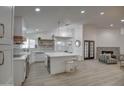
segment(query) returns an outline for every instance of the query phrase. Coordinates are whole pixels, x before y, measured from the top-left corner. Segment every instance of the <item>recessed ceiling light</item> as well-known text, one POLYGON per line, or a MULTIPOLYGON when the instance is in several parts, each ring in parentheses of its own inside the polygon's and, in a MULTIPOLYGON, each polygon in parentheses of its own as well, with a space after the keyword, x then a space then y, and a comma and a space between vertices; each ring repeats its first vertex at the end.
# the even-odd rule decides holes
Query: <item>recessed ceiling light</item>
POLYGON ((113 25, 115 24, 110 24, 111 27, 115 26, 113 25))
POLYGON ((100 15, 104 15, 104 12, 100 12, 100 15))
POLYGON ((35 29, 35 31, 39 31, 39 29, 35 29))
POLYGON ((35 8, 35 11, 38 12, 40 11, 40 8, 35 8))
POLYGON ((124 19, 122 19, 121 22, 124 22, 124 19))
POLYGON ((80 12, 83 13, 81 14, 85 13, 85 10, 84 10, 80 12))

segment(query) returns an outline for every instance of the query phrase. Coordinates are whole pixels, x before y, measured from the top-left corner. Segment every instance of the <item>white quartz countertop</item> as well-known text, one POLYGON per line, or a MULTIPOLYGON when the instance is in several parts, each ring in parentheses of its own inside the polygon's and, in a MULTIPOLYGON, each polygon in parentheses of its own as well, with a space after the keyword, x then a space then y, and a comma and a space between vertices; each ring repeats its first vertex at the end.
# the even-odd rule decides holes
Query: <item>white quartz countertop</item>
POLYGON ((28 55, 23 55, 19 57, 15 57, 12 59, 17 60, 26 60, 27 56, 28 55))
POLYGON ((23 53, 15 54, 16 55, 22 55, 18 57, 14 57, 13 60, 26 60, 27 56, 31 54, 28 52, 29 53, 24 52, 23 53))
POLYGON ((33 51, 31 52, 38 53, 36 52, 44 53, 44 51, 33 51))
POLYGON ((48 56, 53 57, 61 57, 74 56, 79 56, 77 54, 71 53, 59 52, 49 52, 51 53, 48 52, 44 53, 48 56))

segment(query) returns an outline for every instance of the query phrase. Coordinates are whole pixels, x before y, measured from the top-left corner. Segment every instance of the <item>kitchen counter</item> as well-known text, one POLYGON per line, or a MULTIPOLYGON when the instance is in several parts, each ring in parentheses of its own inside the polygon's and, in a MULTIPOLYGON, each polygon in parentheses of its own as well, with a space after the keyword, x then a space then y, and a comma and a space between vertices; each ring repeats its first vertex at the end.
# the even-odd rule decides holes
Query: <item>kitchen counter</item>
POLYGON ((78 56, 78 55, 72 53, 58 52, 54 52, 48 53, 49 52, 45 53, 48 57, 46 58, 48 58, 47 61, 47 69, 50 74, 55 74, 62 73, 66 71, 66 62, 70 61, 74 58, 76 58, 77 60, 78 56))
POLYGON ((40 53, 44 53, 44 51, 33 51, 31 52, 40 53))
POLYGON ((17 60, 26 60, 26 59, 28 55, 22 55, 19 57, 15 57, 12 59, 17 60))
POLYGON ((71 53, 59 52, 49 52, 51 53, 47 52, 45 54, 50 57, 64 57, 75 56, 79 56, 77 54, 71 53))
POLYGON ((20 55, 15 57, 14 56, 13 60, 26 60, 27 56, 31 54, 28 52, 21 52, 23 53, 15 54, 16 55, 20 55))

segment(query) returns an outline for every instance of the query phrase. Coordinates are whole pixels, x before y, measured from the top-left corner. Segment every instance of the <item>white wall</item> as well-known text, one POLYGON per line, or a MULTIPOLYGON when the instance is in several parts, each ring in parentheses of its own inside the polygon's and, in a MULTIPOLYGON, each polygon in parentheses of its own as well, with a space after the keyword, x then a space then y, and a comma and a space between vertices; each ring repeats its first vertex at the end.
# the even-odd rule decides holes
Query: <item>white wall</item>
POLYGON ((105 46, 106 47, 120 47, 120 53, 123 54, 124 54, 124 42, 123 44, 124 40, 124 35, 121 35, 120 29, 98 29, 97 34, 97 47, 105 46))
POLYGON ((77 24, 72 26, 74 26, 74 32, 73 36, 74 34, 74 39, 73 50, 75 54, 80 55, 80 58, 78 59, 83 60, 84 58, 83 53, 84 55, 83 51, 84 49, 83 48, 84 44, 83 40, 84 42, 83 37, 83 25, 81 24, 82 25, 78 24, 80 25, 77 24), (77 40, 80 40, 81 42, 81 46, 80 47, 76 47, 75 44, 76 39, 77 40))
POLYGON ((120 34, 121 34, 120 37, 120 47, 121 45, 120 49, 120 53, 123 54, 124 54, 124 28, 122 28, 120 34))
POLYGON ((103 28, 99 28, 95 26, 91 25, 84 25, 84 40, 94 40, 95 42, 95 46, 98 47, 120 47, 120 53, 123 54, 124 54, 124 42, 123 44, 124 40, 124 35, 121 35, 120 33, 120 29, 111 28, 107 29, 103 28))
MULTIPOLYGON (((84 35, 84 40, 91 40, 95 41, 95 47, 96 45, 97 47, 96 42, 97 41, 96 36, 97 30, 95 26, 93 25, 83 25, 84 35)), ((95 58, 96 58, 96 51, 95 50, 95 58)), ((95 49, 96 50, 96 46, 95 48, 95 49)))
POLYGON ((83 25, 84 35, 84 40, 92 40, 96 41, 96 27, 93 25, 83 25))
POLYGON ((98 29, 97 34, 96 32, 97 38, 96 36, 97 43, 97 47, 104 47, 102 46, 109 47, 121 47, 120 44, 120 33, 119 29, 98 29))

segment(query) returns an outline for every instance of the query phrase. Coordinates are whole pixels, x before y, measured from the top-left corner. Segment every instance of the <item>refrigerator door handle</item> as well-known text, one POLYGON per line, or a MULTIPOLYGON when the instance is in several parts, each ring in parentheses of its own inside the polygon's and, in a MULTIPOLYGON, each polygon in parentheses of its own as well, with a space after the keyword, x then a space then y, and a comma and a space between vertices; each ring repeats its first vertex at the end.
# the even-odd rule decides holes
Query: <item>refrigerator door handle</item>
POLYGON ((4 38, 5 31, 5 27, 4 24, 0 23, 0 38, 4 38))
POLYGON ((0 52, 2 55, 1 56, 1 60, 0 65, 3 65, 4 63, 4 51, 0 51, 0 52))

